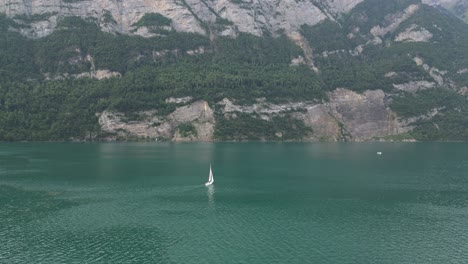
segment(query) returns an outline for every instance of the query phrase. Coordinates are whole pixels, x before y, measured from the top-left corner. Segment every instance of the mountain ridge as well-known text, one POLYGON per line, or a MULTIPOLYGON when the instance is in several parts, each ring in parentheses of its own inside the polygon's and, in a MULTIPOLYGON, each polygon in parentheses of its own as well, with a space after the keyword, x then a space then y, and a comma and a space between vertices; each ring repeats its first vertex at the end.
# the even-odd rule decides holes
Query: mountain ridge
MULTIPOLYGON (((45 9, 45 1, 22 1, 10 7, 9 14, 0 17, 0 34, 5 36, 0 44, 0 140, 140 139, 183 140, 325 140, 335 141, 398 140, 467 140, 468 38, 468 26, 438 4, 456 3, 452 0, 438 3, 414 0, 316 1, 180 1, 174 6, 175 1, 152 2, 153 6, 149 11, 170 9, 184 18, 180 20, 163 12, 141 12, 143 4, 125 19, 115 17, 113 11, 106 9, 108 1, 55 1, 62 10, 45 9), (100 12, 93 12, 92 5, 102 4, 100 12), (276 4, 288 5, 281 8, 275 19, 276 4), (250 14, 241 28, 241 19, 246 12, 250 14), (295 19, 302 14, 317 14, 312 17, 295 19), (43 33, 30 35, 38 27, 43 33), (67 16, 89 13, 93 16, 67 16), (210 116, 202 116, 209 108, 210 116), (69 9, 81 4, 83 8, 69 9), (31 3, 28 11, 24 3, 31 3)), ((122 11, 128 2, 118 2, 122 11)), ((0 6, 4 11, 6 0, 0 6)))
MULTIPOLYGON (((103 31, 139 35, 147 37, 154 36, 146 29, 140 29, 135 25, 147 13, 157 13, 171 19, 171 26, 177 31, 204 34, 212 33, 210 26, 222 20, 226 22, 224 30, 217 32, 221 35, 234 37, 240 32, 248 33, 261 36, 265 30, 275 35, 278 30, 284 30, 288 35, 297 32, 301 25, 314 25, 326 19, 337 19, 351 10, 364 0, 341 0, 337 1, 321 0, 300 1, 290 0, 279 1, 275 0, 236 1, 222 0, 218 1, 206 0, 201 1, 189 0, 170 0, 149 2, 144 0, 134 1, 115 1, 105 0, 95 1, 81 0, 77 1, 71 0, 31 0, 27 1, 11 0, 0 0, 0 12, 18 21, 29 23, 31 27, 27 30, 19 31, 24 35, 30 37, 43 37, 53 32, 57 25, 57 19, 66 16, 74 16, 97 19, 103 31)), ((463 17, 467 11, 468 5, 461 0, 425 0, 421 3, 433 6, 442 6, 463 17)))

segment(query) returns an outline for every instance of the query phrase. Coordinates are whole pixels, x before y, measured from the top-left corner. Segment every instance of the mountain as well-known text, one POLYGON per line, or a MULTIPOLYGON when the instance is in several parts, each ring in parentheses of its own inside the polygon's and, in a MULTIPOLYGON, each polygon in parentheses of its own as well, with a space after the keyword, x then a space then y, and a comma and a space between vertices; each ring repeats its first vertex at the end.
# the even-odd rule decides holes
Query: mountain
POLYGON ((143 140, 303 140, 328 141, 406 140, 468 140, 468 26, 462 19, 466 13, 466 3, 460 0, 282 0, 206 0, 126 1, 44 0, 36 1, 0 0, 0 134, 0 140, 143 140))

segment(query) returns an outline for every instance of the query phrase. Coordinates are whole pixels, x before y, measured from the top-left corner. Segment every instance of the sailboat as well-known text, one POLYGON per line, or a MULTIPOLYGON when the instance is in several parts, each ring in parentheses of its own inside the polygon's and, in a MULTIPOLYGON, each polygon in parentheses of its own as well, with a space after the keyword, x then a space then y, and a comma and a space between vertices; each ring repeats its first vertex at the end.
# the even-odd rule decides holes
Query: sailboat
POLYGON ((213 184, 214 182, 213 174, 212 172, 211 165, 210 163, 210 168, 208 182, 205 183, 205 186, 208 186, 213 184))

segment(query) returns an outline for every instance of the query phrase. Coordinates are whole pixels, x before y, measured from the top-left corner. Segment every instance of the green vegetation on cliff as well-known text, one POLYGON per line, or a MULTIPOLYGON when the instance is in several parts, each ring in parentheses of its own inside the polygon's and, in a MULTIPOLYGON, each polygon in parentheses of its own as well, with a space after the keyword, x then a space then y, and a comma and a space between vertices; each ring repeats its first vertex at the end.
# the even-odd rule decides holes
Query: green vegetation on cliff
POLYGON ((433 78, 421 67, 417 66, 413 60, 416 57, 423 57, 426 64, 448 71, 448 77, 456 81, 459 86, 468 86, 468 74, 463 75, 457 74, 458 70, 465 68, 468 62, 468 27, 457 18, 427 6, 422 5, 416 13, 407 20, 400 24, 398 28, 382 37, 382 44, 374 45, 366 44, 374 37, 369 35, 370 25, 376 25, 377 21, 385 21, 385 14, 394 13, 417 1, 392 1, 370 0, 358 5, 354 11, 343 19, 342 24, 348 26, 344 29, 338 23, 327 20, 315 26, 303 26, 301 30, 303 35, 308 39, 317 54, 315 60, 318 67, 322 72, 323 80, 329 90, 338 87, 346 87, 358 91, 369 89, 382 89, 386 91, 393 90, 393 83, 403 83, 415 80, 429 80, 433 78), (433 36, 429 42, 397 42, 393 41, 397 35, 414 24, 429 29, 433 36), (396 72, 395 78, 383 78, 387 72, 396 72), (363 48, 362 54, 355 50, 360 44, 363 48), (354 32, 350 38, 349 32, 354 32))
POLYGON ((217 124, 215 132, 215 138, 222 140, 299 140, 312 134, 312 129, 306 127, 303 121, 295 119, 289 115, 277 116, 273 117, 271 121, 264 120, 259 117, 243 113, 238 113, 237 118, 226 119, 221 116, 217 116, 217 124))
POLYGON ((134 26, 140 27, 144 26, 148 27, 155 26, 170 26, 171 22, 171 19, 167 18, 160 14, 156 13, 146 13, 138 22, 133 25, 134 26))
POLYGON ((193 124, 189 123, 181 123, 183 124, 179 124, 178 129, 182 137, 196 136, 197 134, 196 128, 195 128, 193 124))
POLYGON ((461 96, 452 90, 444 89, 435 89, 422 91, 415 94, 403 94, 394 98, 391 107, 400 116, 405 118, 414 117, 419 117, 412 123, 417 127, 409 133, 413 137, 418 140, 423 141, 458 140, 468 140, 468 98, 461 96))

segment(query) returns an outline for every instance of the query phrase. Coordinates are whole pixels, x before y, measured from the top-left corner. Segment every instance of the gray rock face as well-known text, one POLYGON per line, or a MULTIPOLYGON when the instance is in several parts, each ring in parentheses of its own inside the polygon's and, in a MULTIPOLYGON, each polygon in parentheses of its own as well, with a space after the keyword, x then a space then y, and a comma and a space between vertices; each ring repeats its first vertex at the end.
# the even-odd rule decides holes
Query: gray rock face
POLYGON ((330 101, 326 103, 318 104, 314 102, 302 102, 278 105, 264 102, 246 106, 236 105, 226 98, 219 103, 226 118, 236 118, 236 113, 258 114, 263 120, 270 120, 273 116, 297 110, 293 115, 297 119, 304 121, 305 125, 312 128, 314 132, 310 138, 304 139, 316 141, 320 140, 333 141, 345 140, 360 141, 372 140, 383 137, 407 132, 410 128, 404 123, 399 122, 395 113, 390 110, 388 98, 382 90, 368 91, 361 94, 345 89, 337 89, 329 94, 330 101))
POLYGON ((313 129, 313 135, 307 139, 315 141, 337 141, 344 140, 339 122, 336 118, 331 112, 330 105, 322 104, 317 104, 306 107, 307 112, 303 113, 295 113, 295 117, 300 120, 303 120, 305 125, 313 129))
POLYGON ((108 70, 98 70, 96 71, 83 73, 75 75, 74 77, 79 78, 92 78, 100 80, 115 77, 121 77, 121 74, 117 72, 113 72, 108 70))
POLYGON ((399 89, 397 90, 404 91, 414 93, 419 92, 417 91, 424 90, 433 88, 437 85, 433 82, 423 81, 412 81, 407 83, 401 84, 393 84, 394 88, 399 89))
POLYGON ((374 138, 382 137, 399 134, 407 131, 407 129, 401 126, 395 114, 388 108, 388 101, 385 94, 382 90, 367 91, 363 94, 359 94, 349 90, 343 89, 338 89, 330 93, 330 104, 331 112, 337 119, 341 121, 344 127, 349 134, 351 140, 360 141, 370 140, 374 138))
POLYGON ((177 98, 171 97, 166 99, 165 102, 168 103, 182 104, 190 102, 193 98, 189 96, 185 97, 183 97, 177 98))
POLYGON ((145 13, 158 13, 172 20, 171 27, 178 31, 207 34, 208 30, 202 23, 208 25, 216 23, 217 16, 233 22, 233 25, 220 32, 220 35, 236 36, 236 31, 260 35, 266 30, 274 34, 279 30, 284 30, 287 34, 298 31, 302 24, 313 25, 329 17, 331 13, 337 14, 347 12, 364 0, 325 0, 307 1, 285 0, 262 0, 240 1, 221 0, 213 1, 187 0, 183 1, 175 0, 156 0, 152 1, 144 0, 101 0, 93 1, 89 0, 73 1, 49 0, 0 0, 0 12, 14 18, 18 15, 50 14, 41 21, 36 21, 31 24, 31 28, 24 29, 20 32, 29 37, 43 37, 53 32, 57 24, 57 17, 69 16, 92 17, 97 19, 104 31, 139 35, 149 37, 154 35, 143 27, 133 32, 136 27, 132 25, 140 20, 145 13), (106 21, 105 15, 112 15, 112 22, 106 21))
MULTIPOLYGON (((69 16, 92 17, 96 18, 100 21, 103 21, 103 17, 106 12, 110 13, 117 24, 113 29, 121 33, 129 33, 134 28, 133 24, 137 22, 146 13, 159 13, 172 19, 172 27, 179 31, 204 33, 204 30, 197 20, 190 11, 189 7, 185 6, 178 1, 172 0, 147 1, 145 0, 119 1, 105 0, 94 1, 86 0, 80 1, 66 2, 59 0, 0 0, 0 12, 4 13, 11 17, 18 15, 51 14, 55 17, 62 16, 69 16)), ((40 33, 37 35, 46 35, 40 33)))
POLYGON ((444 85, 445 82, 444 75, 448 74, 447 73, 447 71, 443 71, 438 69, 439 68, 431 67, 427 64, 425 64, 423 59, 420 57, 416 57, 412 59, 416 64, 418 66, 422 67, 437 83, 440 86, 444 85))
POLYGON ((177 108, 174 112, 169 115, 167 119, 173 126, 177 126, 179 124, 190 123, 194 126, 196 130, 196 134, 191 137, 183 137, 178 129, 173 138, 174 141, 190 141, 194 140, 201 141, 210 141, 213 139, 214 127, 215 122, 213 110, 209 107, 207 101, 198 101, 189 105, 177 108))
POLYGON ((302 102, 283 104, 275 104, 266 102, 262 102, 264 100, 258 100, 261 102, 252 105, 237 105, 232 102, 228 98, 224 98, 221 102, 217 103, 222 107, 223 114, 229 114, 237 112, 252 114, 252 113, 269 115, 283 113, 281 112, 293 111, 307 107, 314 103, 311 102, 302 102))
POLYGON ((108 140, 135 138, 142 139, 158 139, 158 138, 175 141, 211 141, 213 137, 214 127, 214 115, 212 110, 205 101, 197 101, 191 104, 177 108, 174 112, 167 116, 159 116, 156 111, 148 111, 139 113, 140 116, 139 121, 127 121, 125 115, 122 113, 106 111, 102 113, 97 114, 99 123, 102 131, 114 134, 108 137, 108 140), (185 123, 191 123, 194 127, 197 133, 184 137, 178 127, 185 123))
POLYGON ((355 7, 358 4, 364 1, 365 0, 316 0, 315 2, 320 4, 328 9, 329 12, 334 14, 345 13, 349 11, 355 7))
POLYGON ((413 24, 403 32, 402 32, 396 36, 395 41, 400 42, 428 42, 433 36, 433 34, 426 29, 422 27, 416 26, 418 25, 413 24))
MULTIPOLYGON (((359 141, 365 141, 406 132, 410 130, 409 121, 399 122, 396 116, 388 107, 388 99, 382 90, 370 91, 361 94, 345 89, 337 89, 329 94, 330 101, 326 103, 308 102, 301 102, 285 104, 273 104, 262 100, 252 105, 237 105, 227 98, 217 103, 217 107, 227 119, 235 119, 239 113, 254 114, 259 118, 269 121, 275 116, 281 116, 290 112, 292 117, 303 121, 305 125, 313 129, 313 134, 302 140, 319 141, 340 141, 344 140, 359 141)), ((205 101, 197 101, 190 104, 179 107, 172 113, 166 116, 159 116, 156 111, 149 111, 140 113, 139 121, 125 121, 125 117, 122 113, 108 112, 98 113, 99 123, 103 131, 116 134, 108 138, 113 141, 117 138, 162 138, 177 141, 213 141, 215 123, 214 112, 205 101), (178 126, 188 123, 192 124, 196 131, 196 135, 183 136, 178 126)))
POLYGON ((387 23, 388 25, 381 27, 380 25, 376 26, 371 29, 371 34, 375 36, 376 37, 382 37, 386 35, 387 33, 392 32, 397 29, 399 25, 413 15, 420 7, 419 5, 413 4, 409 6, 402 12, 397 13, 390 16, 389 17, 387 23))
POLYGON ((465 69, 458 70, 457 73, 458 74, 467 74, 468 72, 468 68, 463 68, 465 69))
POLYGON ((143 121, 128 121, 126 117, 123 113, 116 112, 104 111, 105 112, 96 114, 102 131, 114 134, 114 135, 108 137, 108 140, 116 140, 119 138, 128 139, 128 137, 145 139, 148 138, 157 138, 161 137, 166 138, 172 134, 172 128, 170 124, 166 122, 161 123, 162 120, 155 116, 154 117, 154 112, 143 112, 138 114, 144 117, 143 121))
POLYGON ((303 36, 298 32, 292 32, 287 36, 292 40, 304 51, 305 61, 308 66, 316 72, 318 72, 318 68, 314 65, 313 58, 313 53, 312 48, 306 38, 303 36))

